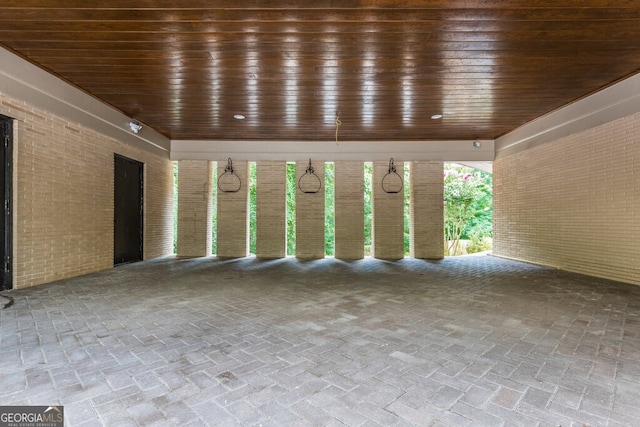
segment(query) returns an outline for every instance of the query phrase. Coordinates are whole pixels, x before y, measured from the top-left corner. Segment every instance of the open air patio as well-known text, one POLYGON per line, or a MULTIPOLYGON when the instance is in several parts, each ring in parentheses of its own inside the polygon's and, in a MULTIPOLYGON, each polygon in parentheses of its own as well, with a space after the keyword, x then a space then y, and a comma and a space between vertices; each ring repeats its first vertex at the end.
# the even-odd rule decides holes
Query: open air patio
POLYGON ((640 426, 638 377, 640 373, 640 287, 484 256, 470 256, 433 262, 408 258, 394 263, 369 258, 350 263, 332 259, 304 262, 291 258, 270 261, 247 258, 234 260, 166 258, 118 267, 112 270, 11 292, 14 304, 0 311, 0 400, 3 405, 64 405, 67 426, 229 425, 390 426, 412 425, 429 426, 640 426))

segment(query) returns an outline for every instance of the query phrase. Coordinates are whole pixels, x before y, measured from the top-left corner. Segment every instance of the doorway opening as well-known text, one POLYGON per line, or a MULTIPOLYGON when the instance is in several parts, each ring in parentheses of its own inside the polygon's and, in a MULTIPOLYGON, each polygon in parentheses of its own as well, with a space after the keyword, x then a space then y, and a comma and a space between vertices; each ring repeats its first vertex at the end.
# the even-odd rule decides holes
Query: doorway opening
POLYGON ((451 256, 492 251, 493 213, 492 174, 484 171, 460 164, 446 163, 444 167, 444 184, 443 193, 444 197, 445 255, 451 256))

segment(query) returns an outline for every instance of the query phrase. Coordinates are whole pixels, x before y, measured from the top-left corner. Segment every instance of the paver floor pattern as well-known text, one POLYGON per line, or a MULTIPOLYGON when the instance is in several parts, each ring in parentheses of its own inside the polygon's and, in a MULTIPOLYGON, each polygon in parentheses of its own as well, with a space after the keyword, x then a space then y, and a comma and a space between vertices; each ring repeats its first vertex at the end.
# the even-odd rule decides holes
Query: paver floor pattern
POLYGON ((348 263, 333 259, 304 262, 291 258, 276 260, 239 259, 235 260, 169 258, 118 267, 112 270, 7 293, 16 303, 0 311, 0 405, 64 405, 67 426, 198 426, 203 425, 238 426, 640 426, 640 287, 484 256, 429 261, 410 259, 394 262, 369 259, 348 263))

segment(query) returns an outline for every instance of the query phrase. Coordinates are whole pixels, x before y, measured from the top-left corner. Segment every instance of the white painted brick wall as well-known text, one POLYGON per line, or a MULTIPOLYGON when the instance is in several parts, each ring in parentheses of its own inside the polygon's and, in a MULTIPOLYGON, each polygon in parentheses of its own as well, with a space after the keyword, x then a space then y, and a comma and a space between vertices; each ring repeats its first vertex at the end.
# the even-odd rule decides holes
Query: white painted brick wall
POLYGON ((15 118, 14 125, 14 256, 13 260, 14 288, 26 287, 107 269, 113 267, 113 232, 114 152, 144 163, 144 258, 149 259, 173 253, 173 165, 169 160, 130 146, 0 93, 0 114, 15 118))
POLYGON ((266 258, 281 258, 286 256, 286 161, 257 161, 256 166, 257 183, 256 188, 256 256, 266 258))
POLYGON ((427 259, 440 259, 444 257, 444 238, 443 233, 444 223, 443 200, 443 169, 444 165, 442 161, 411 161, 410 210, 411 229, 410 252, 412 257, 427 259))
MULTIPOLYGON (((241 187, 239 191, 235 192, 224 192, 219 189, 217 191, 217 232, 217 256, 234 258, 247 256, 249 252, 249 229, 248 204, 249 206, 248 188, 249 170, 247 161, 233 161, 233 166, 234 172, 241 180, 241 187)), ((219 178, 222 175, 227 164, 227 159, 217 161, 217 169, 216 173, 219 178)))
POLYGON ((203 257, 211 254, 212 240, 212 162, 201 160, 184 160, 179 162, 178 181, 178 228, 177 255, 187 257, 203 257))
MULTIPOLYGON (((372 229, 373 253, 373 257, 392 260, 404 258, 404 202, 403 204, 404 192, 390 194, 382 190, 382 182, 389 169, 389 162, 375 161, 373 165, 373 225, 372 229)), ((396 172, 402 177, 404 176, 404 167, 403 162, 395 160, 396 172)))
POLYGON ((364 163, 357 161, 335 161, 335 257, 343 259, 360 259, 364 257, 364 163))
POLYGON ((500 159, 494 163, 494 254, 590 275, 632 283, 640 284, 640 113, 500 159))
MULTIPOLYGON (((297 186, 296 195, 296 257, 304 259, 312 259, 323 258, 325 254, 324 229, 325 205, 324 176, 324 162, 316 161, 313 165, 315 174, 318 176, 322 184, 321 190, 316 193, 303 193, 297 186)), ((298 161, 296 164, 296 183, 305 172, 308 166, 308 161, 298 161)))

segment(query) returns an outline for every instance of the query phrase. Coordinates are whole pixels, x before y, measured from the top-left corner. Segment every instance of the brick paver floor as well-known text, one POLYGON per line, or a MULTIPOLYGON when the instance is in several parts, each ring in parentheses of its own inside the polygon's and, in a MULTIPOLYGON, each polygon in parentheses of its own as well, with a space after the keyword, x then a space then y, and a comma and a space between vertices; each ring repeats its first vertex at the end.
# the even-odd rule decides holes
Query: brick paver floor
POLYGON ((392 262, 370 259, 349 263, 333 259, 305 262, 294 259, 269 260, 165 259, 124 266, 108 271, 8 293, 16 303, 0 311, 0 405, 64 405, 67 426, 235 425, 258 426, 640 426, 640 287, 480 255, 433 262, 413 259, 392 262))

